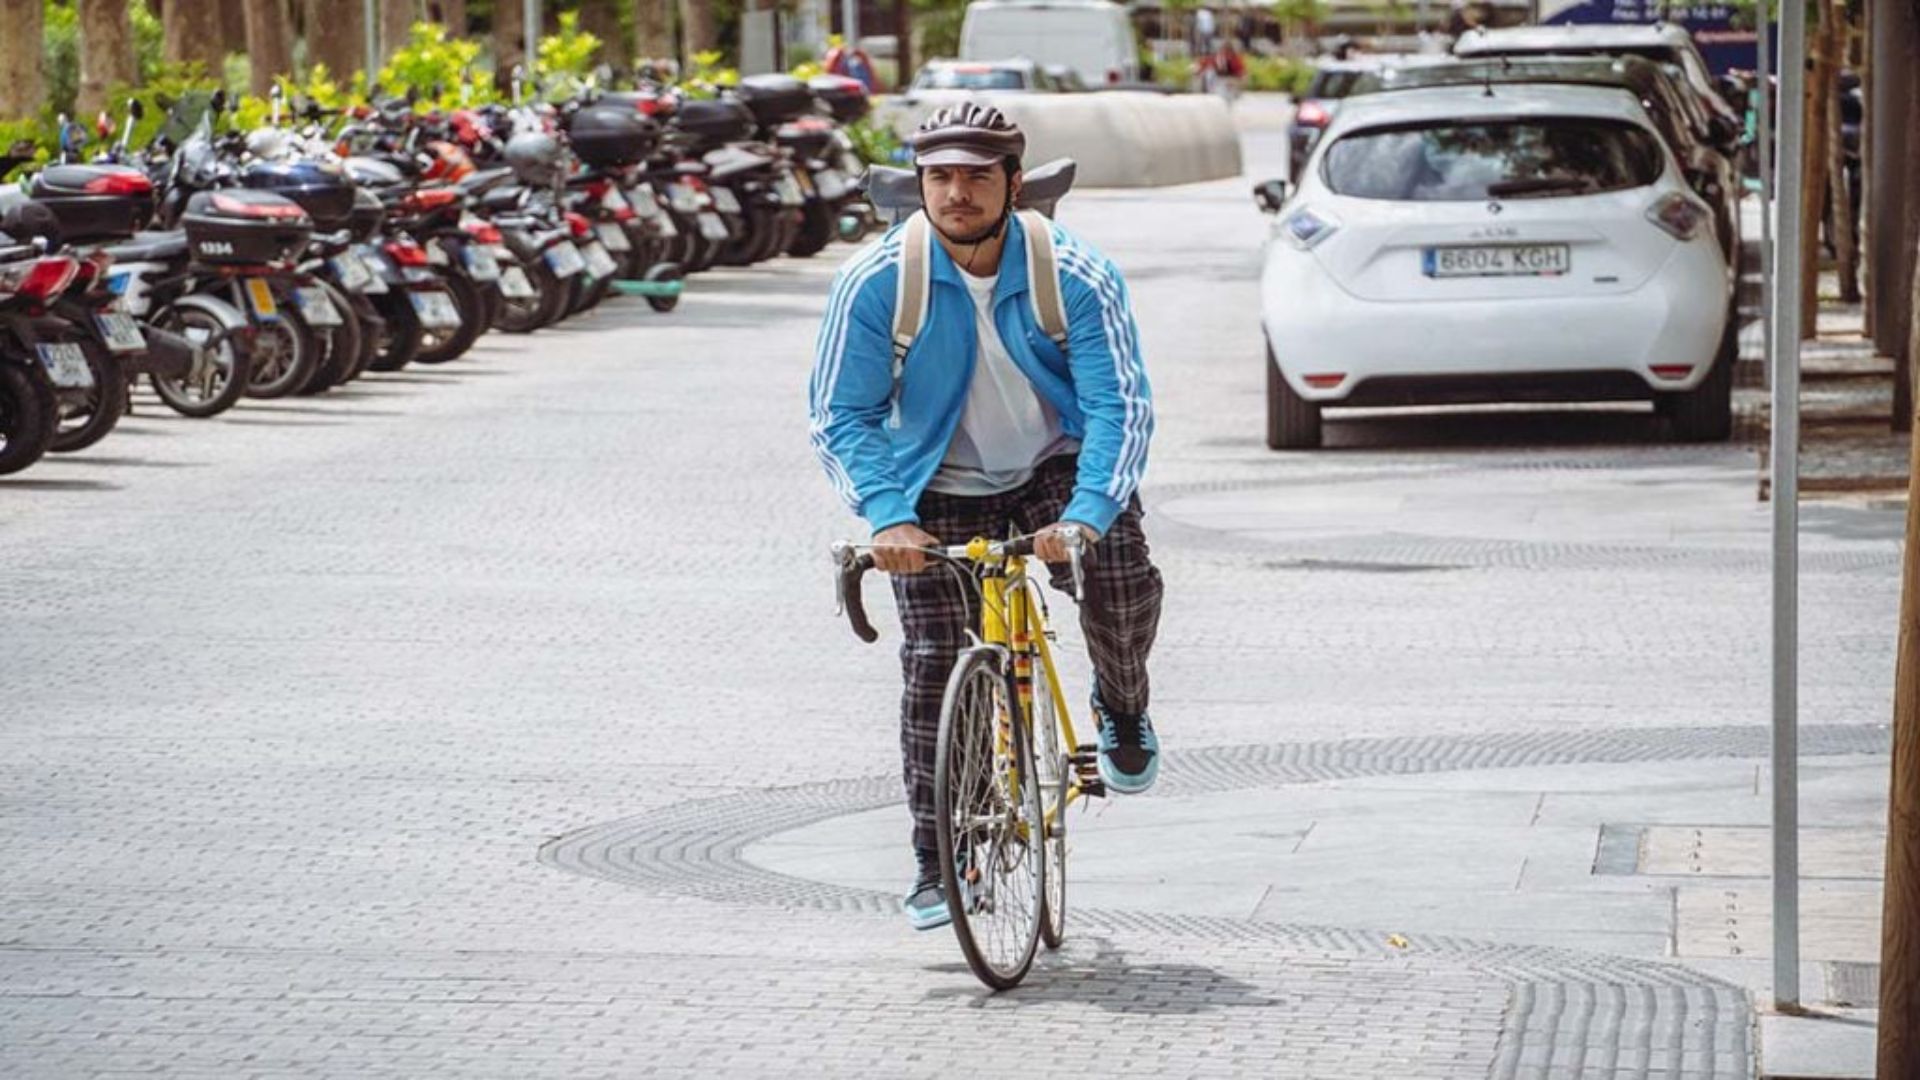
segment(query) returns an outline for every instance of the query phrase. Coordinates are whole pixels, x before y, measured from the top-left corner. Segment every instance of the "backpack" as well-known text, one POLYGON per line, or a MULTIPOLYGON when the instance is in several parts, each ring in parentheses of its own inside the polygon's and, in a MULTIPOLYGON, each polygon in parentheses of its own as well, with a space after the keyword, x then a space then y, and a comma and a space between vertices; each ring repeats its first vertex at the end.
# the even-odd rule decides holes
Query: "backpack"
MULTIPOLYGON (((897 392, 906 356, 926 323, 931 294, 932 230, 924 212, 914 212, 903 226, 901 267, 897 285, 892 330, 893 374, 897 392)), ((1014 211, 1022 224, 1031 301, 1039 327, 1063 353, 1067 351, 1068 323, 1050 221, 1040 211, 1024 209, 1014 211)))

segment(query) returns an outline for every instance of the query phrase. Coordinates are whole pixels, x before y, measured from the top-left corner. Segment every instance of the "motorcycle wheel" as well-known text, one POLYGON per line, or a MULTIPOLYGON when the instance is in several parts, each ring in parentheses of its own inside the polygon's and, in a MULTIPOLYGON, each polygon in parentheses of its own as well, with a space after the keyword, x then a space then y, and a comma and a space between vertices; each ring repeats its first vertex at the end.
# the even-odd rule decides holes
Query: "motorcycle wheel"
POLYGON ((799 258, 809 258, 825 249, 835 236, 838 216, 830 204, 820 200, 815 200, 805 205, 799 230, 785 251, 788 256, 799 258))
POLYGON ((468 351, 486 327, 486 309, 481 287, 463 275, 453 273, 444 279, 453 297, 461 325, 450 330, 423 330, 422 343, 415 357, 417 363, 438 364, 456 359, 468 351))
POLYGON ((253 352, 253 372, 247 388, 247 396, 262 399, 274 399, 286 396, 307 385, 320 361, 321 343, 312 328, 290 304, 281 307, 276 319, 257 324, 253 352))
POLYGON ((423 329, 406 290, 397 289, 387 295, 381 310, 386 322, 386 331, 378 345, 375 357, 370 365, 370 370, 382 372, 400 371, 413 361, 420 347, 423 335, 423 329))
POLYGON ((164 403, 181 415, 197 418, 211 417, 229 409, 245 394, 252 373, 251 355, 245 346, 233 340, 233 332, 213 314, 195 307, 173 307, 163 311, 156 321, 165 328, 186 337, 202 348, 203 354, 195 360, 195 369, 182 379, 170 379, 155 375, 150 377, 151 386, 164 403))
POLYGON ((517 334, 529 333, 554 321, 562 310, 561 306, 570 294, 569 284, 554 277, 542 259, 522 266, 534 292, 533 296, 517 298, 502 296, 501 314, 494 325, 503 332, 517 334))
POLYGON ((322 393, 346 382, 352 377, 359 362, 363 332, 358 318, 347 295, 329 282, 321 282, 342 321, 340 325, 316 332, 322 355, 312 377, 298 392, 303 395, 322 393))
POLYGON ((0 476, 18 472, 37 462, 48 450, 58 423, 58 404, 53 389, 42 376, 10 358, 0 358, 0 476))
POLYGON ((94 381, 94 387, 59 402, 56 429, 48 449, 60 453, 74 452, 92 446, 112 431, 126 411, 128 388, 127 378, 117 358, 94 341, 78 341, 94 381))

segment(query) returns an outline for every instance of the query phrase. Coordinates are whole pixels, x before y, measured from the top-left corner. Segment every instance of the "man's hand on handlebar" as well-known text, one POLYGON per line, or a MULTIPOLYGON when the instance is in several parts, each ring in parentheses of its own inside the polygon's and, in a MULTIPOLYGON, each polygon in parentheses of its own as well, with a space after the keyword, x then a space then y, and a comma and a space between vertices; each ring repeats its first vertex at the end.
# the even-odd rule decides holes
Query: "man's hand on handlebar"
POLYGON ((1100 537, 1093 529, 1077 522, 1063 521, 1041 530, 1034 536, 1034 554, 1044 562, 1054 564, 1069 562, 1069 534, 1078 531, 1084 549, 1090 547, 1100 537))
POLYGON ((918 573, 928 565, 929 558, 923 549, 940 545, 940 541, 914 523, 909 522, 889 527, 874 535, 872 553, 874 563, 877 568, 888 573, 918 573))

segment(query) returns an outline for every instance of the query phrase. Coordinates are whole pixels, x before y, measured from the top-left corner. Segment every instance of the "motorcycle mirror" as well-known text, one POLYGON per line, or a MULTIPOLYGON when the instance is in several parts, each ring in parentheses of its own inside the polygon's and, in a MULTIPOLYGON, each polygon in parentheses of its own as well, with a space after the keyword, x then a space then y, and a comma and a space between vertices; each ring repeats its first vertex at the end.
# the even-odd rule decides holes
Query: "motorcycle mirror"
POLYGON ((209 101, 209 107, 214 114, 224 111, 227 106, 227 96, 224 89, 215 89, 209 101))
POLYGON ((143 103, 138 98, 134 98, 128 100, 127 107, 128 115, 136 122, 144 119, 145 111, 143 103))

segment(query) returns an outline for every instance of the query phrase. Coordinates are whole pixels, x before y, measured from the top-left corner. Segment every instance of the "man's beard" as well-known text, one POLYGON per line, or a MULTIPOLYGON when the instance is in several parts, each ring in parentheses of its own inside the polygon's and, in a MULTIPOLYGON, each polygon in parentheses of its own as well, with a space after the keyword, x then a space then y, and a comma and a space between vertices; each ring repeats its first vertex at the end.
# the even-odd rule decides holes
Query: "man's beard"
POLYGON ((948 242, 958 245, 974 246, 992 239, 1001 229, 1005 214, 987 224, 975 233, 967 235, 958 235, 948 230, 935 220, 934 225, 948 242))

